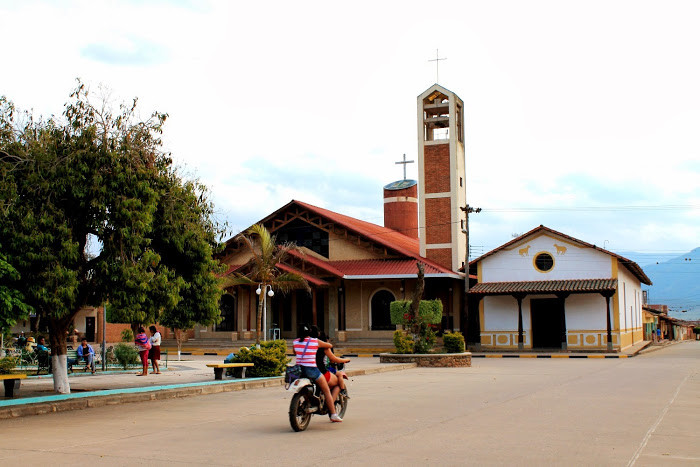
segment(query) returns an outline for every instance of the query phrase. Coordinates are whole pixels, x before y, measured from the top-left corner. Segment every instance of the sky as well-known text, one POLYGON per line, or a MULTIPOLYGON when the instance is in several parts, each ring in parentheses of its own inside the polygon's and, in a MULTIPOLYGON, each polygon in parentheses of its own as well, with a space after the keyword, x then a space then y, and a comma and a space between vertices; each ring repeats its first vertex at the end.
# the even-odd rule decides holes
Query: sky
MULTIPOLYGON (((467 202, 484 210, 470 217, 472 257, 476 257, 541 224, 613 251, 643 253, 650 261, 682 255, 700 245, 700 62, 698 58, 700 3, 696 1, 526 1, 356 2, 102 1, 0 1, 3 30, 0 94, 41 116, 59 115, 78 77, 96 94, 106 88, 115 103, 138 97, 144 119, 155 110, 169 113, 163 142, 185 174, 209 186, 219 221, 228 221, 231 233, 237 233, 294 199, 382 225, 383 221, 382 186, 403 177, 398 160, 417 159, 417 96, 436 82, 458 94, 465 104, 467 202), (435 57, 444 58, 436 71, 435 57)), ((417 179, 417 164, 410 164, 407 177, 417 179)))

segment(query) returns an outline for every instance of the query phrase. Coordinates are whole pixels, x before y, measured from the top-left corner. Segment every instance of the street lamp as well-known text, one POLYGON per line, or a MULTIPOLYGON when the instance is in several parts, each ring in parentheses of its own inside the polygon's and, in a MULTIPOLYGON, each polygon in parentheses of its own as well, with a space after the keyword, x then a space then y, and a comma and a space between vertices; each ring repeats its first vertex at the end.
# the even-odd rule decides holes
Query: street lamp
POLYGON ((259 286, 256 290, 256 294, 260 296, 263 291, 263 289, 268 291, 263 296, 263 312, 262 321, 263 331, 263 335, 265 342, 267 339, 266 314, 266 302, 267 296, 272 297, 274 296, 274 292, 271 285, 267 284, 259 284, 259 286))

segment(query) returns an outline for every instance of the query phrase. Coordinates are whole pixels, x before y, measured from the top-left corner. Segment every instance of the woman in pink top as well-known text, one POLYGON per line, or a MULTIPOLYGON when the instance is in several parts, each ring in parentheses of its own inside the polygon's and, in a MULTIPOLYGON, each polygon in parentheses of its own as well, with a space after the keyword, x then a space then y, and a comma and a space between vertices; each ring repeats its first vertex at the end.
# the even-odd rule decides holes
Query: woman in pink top
POLYGON ((293 341, 293 345, 296 357, 296 364, 301 366, 303 376, 316 382, 324 393, 325 400, 329 410, 331 422, 342 422, 342 418, 335 413, 335 405, 327 381, 316 366, 316 353, 319 348, 333 348, 330 343, 324 342, 310 336, 310 327, 306 325, 302 324, 299 329, 299 338, 293 341))

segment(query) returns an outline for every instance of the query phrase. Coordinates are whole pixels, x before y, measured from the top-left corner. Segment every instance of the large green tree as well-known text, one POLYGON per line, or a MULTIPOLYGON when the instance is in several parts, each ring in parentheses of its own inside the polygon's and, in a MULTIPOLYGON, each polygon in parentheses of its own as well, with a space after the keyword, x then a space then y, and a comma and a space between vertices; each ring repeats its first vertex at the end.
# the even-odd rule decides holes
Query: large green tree
POLYGON ((24 302, 24 298, 22 294, 18 289, 20 282, 20 276, 16 269, 6 261, 5 257, 1 252, 0 246, 0 334, 15 325, 17 321, 26 319, 31 311, 31 307, 24 302))
POLYGON ((78 311, 86 305, 96 305, 108 300, 114 313, 129 313, 129 322, 146 323, 155 319, 161 311, 194 308, 196 317, 206 322, 215 320, 220 292, 218 263, 210 257, 216 247, 217 227, 211 218, 212 208, 201 185, 181 180, 168 154, 162 151, 161 135, 167 115, 155 112, 145 121, 136 118, 136 100, 112 112, 109 102, 92 103, 85 86, 79 82, 61 117, 35 120, 30 112, 17 112, 13 104, 0 97, 0 243, 3 252, 22 277, 20 293, 49 327, 54 373, 54 387, 57 392, 70 392, 66 369, 66 333, 78 311))

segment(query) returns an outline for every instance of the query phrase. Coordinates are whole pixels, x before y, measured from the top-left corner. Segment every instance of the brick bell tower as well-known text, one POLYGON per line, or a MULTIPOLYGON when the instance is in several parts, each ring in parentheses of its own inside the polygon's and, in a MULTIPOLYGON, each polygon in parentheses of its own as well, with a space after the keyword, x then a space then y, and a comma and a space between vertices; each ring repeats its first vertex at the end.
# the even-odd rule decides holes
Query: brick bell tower
POLYGON ((417 98, 418 108, 418 161, 419 183, 419 222, 420 254, 454 271, 458 270, 465 262, 466 243, 463 231, 466 216, 459 208, 466 205, 464 132, 463 113, 463 102, 456 94, 435 83, 417 98))

